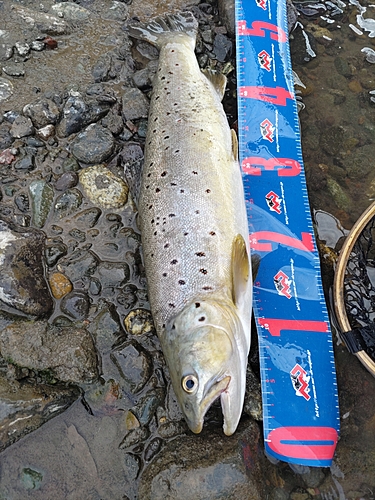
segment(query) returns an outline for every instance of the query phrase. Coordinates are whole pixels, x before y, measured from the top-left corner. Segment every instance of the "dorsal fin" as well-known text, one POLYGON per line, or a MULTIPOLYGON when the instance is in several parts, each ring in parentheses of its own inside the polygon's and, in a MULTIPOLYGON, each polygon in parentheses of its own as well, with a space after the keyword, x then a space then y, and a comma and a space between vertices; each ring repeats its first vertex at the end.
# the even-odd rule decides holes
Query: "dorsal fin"
POLYGON ((234 239, 232 245, 232 296, 234 304, 237 306, 241 303, 242 298, 246 292, 247 287, 250 274, 250 269, 248 253, 244 239, 239 233, 234 239))
POLYGON ((202 70, 202 72, 211 83, 215 89, 219 96, 221 101, 223 99, 226 87, 227 81, 227 79, 225 75, 209 68, 207 68, 202 70))

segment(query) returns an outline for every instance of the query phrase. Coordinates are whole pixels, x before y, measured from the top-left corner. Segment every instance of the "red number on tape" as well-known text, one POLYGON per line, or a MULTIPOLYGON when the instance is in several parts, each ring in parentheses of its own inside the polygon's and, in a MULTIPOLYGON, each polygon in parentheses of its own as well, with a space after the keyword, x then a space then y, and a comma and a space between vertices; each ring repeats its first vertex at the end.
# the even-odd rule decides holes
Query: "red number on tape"
POLYGON ((284 30, 278 26, 267 22, 259 21, 253 21, 251 24, 251 28, 247 28, 246 21, 238 21, 238 35, 245 35, 252 36, 265 37, 267 31, 269 34, 271 39, 281 42, 287 42, 287 36, 284 30))
POLYGON ((301 233, 301 241, 296 238, 279 233, 270 231, 259 231, 251 234, 250 237, 250 244, 252 249, 254 250, 267 252, 272 251, 272 243, 261 243, 260 240, 267 240, 271 242, 281 243, 286 246, 294 248, 300 250, 310 252, 314 252, 314 244, 312 235, 310 233, 304 232, 301 233))

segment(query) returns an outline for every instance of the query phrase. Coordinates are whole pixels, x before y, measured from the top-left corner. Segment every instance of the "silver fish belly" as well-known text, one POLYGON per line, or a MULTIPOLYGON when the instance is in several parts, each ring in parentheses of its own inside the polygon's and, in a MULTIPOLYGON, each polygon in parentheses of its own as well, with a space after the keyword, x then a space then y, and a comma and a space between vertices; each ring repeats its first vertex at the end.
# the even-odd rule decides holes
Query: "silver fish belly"
POLYGON ((139 212, 144 258, 151 308, 156 328, 169 369, 174 390, 191 430, 200 432, 205 414, 212 401, 220 396, 224 415, 224 430, 227 435, 234 432, 241 414, 245 388, 245 372, 250 343, 250 331, 252 284, 248 251, 248 229, 241 174, 237 159, 237 145, 235 134, 231 133, 221 102, 225 84, 225 76, 201 72, 194 53, 196 22, 191 14, 186 13, 161 20, 156 20, 145 26, 129 31, 132 36, 149 40, 160 48, 159 66, 153 85, 145 149, 145 157, 139 200, 139 212))

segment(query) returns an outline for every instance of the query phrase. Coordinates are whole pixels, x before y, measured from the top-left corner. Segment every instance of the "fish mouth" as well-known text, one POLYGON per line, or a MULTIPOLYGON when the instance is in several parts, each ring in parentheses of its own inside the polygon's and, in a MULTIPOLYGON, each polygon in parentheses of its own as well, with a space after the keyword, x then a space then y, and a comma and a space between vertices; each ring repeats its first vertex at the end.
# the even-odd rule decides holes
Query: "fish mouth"
POLYGON ((197 434, 201 432, 203 427, 204 419, 206 413, 209 408, 214 401, 225 391, 226 391, 230 382, 231 378, 230 376, 226 376, 213 385, 208 391, 200 403, 199 408, 194 421, 189 420, 188 425, 191 431, 197 434))

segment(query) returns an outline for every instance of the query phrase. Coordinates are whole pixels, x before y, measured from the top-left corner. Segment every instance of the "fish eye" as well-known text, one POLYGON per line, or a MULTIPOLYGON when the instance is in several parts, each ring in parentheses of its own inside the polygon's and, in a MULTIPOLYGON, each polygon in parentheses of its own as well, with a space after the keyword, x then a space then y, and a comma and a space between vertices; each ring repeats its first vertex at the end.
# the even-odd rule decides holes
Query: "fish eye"
POLYGON ((190 393, 188 394, 194 393, 198 386, 198 381, 196 377, 193 375, 186 375, 182 380, 182 386, 185 392, 190 393))

